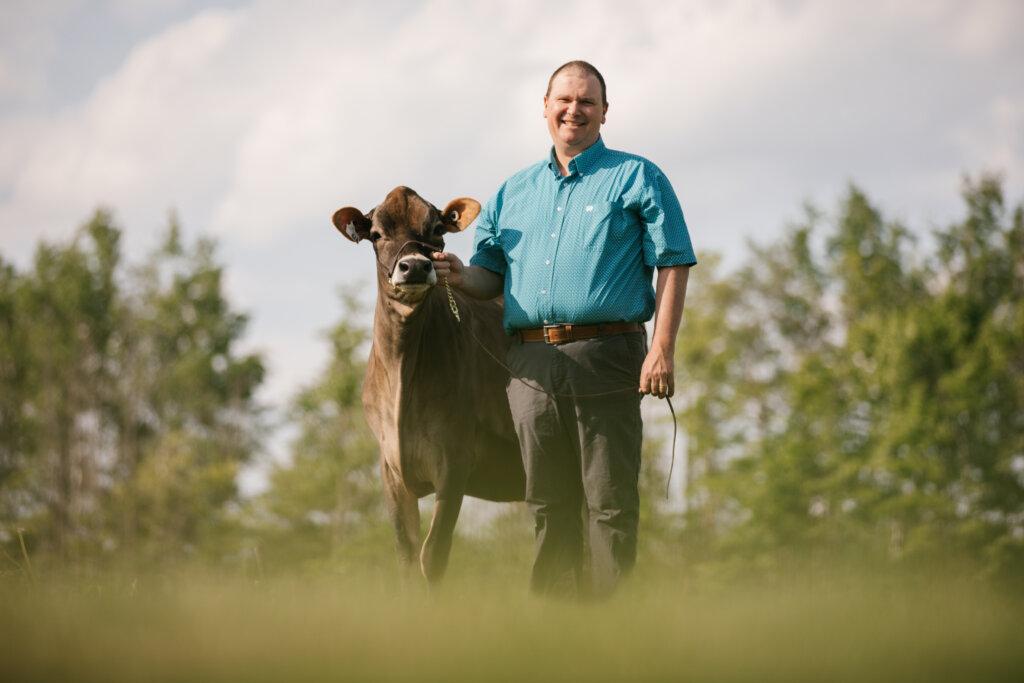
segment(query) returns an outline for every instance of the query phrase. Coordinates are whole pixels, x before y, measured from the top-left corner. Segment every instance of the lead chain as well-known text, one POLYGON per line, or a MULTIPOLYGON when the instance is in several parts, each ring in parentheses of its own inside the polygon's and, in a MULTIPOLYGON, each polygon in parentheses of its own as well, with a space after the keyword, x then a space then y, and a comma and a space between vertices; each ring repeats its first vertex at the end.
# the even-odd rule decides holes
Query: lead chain
POLYGON ((457 304, 453 295, 453 291, 445 275, 442 280, 446 290, 449 306, 455 318, 459 322, 461 322, 461 318, 457 304))

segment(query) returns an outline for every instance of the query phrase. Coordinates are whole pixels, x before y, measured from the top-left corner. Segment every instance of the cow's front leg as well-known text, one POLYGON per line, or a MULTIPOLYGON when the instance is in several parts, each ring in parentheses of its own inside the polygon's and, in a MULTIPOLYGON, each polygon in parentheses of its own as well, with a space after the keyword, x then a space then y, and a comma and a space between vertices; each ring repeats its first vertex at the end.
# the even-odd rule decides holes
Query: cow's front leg
POLYGON ((411 570, 414 565, 419 544, 420 530, 420 514, 416 496, 407 489, 397 472, 394 472, 382 457, 381 465, 387 510, 396 533, 397 550, 403 569, 411 570))
POLYGON ((451 549, 454 530, 459 514, 463 498, 462 492, 455 493, 439 491, 435 502, 432 520, 420 555, 421 571, 430 584, 436 584, 444 575, 451 549))

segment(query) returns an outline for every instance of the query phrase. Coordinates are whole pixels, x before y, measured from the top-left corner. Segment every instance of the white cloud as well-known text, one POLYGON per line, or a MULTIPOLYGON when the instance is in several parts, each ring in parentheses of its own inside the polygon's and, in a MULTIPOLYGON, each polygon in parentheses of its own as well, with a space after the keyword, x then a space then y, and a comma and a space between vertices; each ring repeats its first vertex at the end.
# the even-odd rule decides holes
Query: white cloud
POLYGON ((36 124, 31 145, 20 136, 21 146, 4 159, 4 168, 12 173, 10 199, 0 206, 0 235, 6 243, 15 234, 17 247, 42 235, 65 234, 99 202, 115 207, 124 216, 154 227, 162 222, 168 206, 177 205, 187 212, 222 187, 228 159, 232 154, 232 133, 245 102, 222 97, 224 82, 210 78, 209 67, 230 36, 235 18, 228 12, 206 12, 137 47, 117 72, 101 82, 87 101, 57 114, 43 125, 36 124))
POLYGON ((135 25, 145 25, 155 16, 165 16, 173 14, 175 10, 179 10, 192 4, 194 0, 104 0, 105 8, 111 15, 128 24, 135 25))
MULTIPOLYGON (((956 182, 962 171, 1004 169, 1012 197, 1024 183, 1024 87, 1019 78, 1024 52, 1013 30, 1024 23, 1024 5, 1015 2, 851 3, 565 2, 470 3, 435 0, 419 3, 253 3, 232 9, 202 11, 143 40, 82 101, 38 118, 0 116, 0 242, 5 255, 23 256, 39 237, 65 235, 100 202, 117 209, 130 248, 149 247, 170 206, 177 207, 187 230, 211 230, 223 239, 233 292, 254 314, 253 345, 269 349, 278 393, 311 373, 310 339, 339 313, 333 291, 339 282, 372 281, 368 250, 341 242, 327 220, 342 203, 370 208, 397 184, 407 184, 438 205, 461 193, 487 199, 503 177, 542 155, 549 143, 541 116, 541 97, 549 71, 568 58, 590 58, 607 76, 611 106, 605 131, 608 144, 648 155, 669 173, 683 201, 698 250, 716 248, 735 264, 743 236, 774 234, 808 197, 829 203, 853 178, 886 208, 908 219, 946 220, 957 213, 956 182)), ((44 63, 5 49, 0 52, 0 96, 29 98, 34 87, 46 88, 44 63)), ((162 0, 147 6, 150 15, 182 10, 189 2, 162 0)), ((111 1, 106 11, 140 23, 128 4, 111 1)), ((29 22, 44 43, 49 24, 44 18, 29 22)), ((460 236, 455 250, 468 251, 469 236, 460 236)))
POLYGON ((32 0, 7 0, 0 4, 0 105, 14 102, 37 101, 46 91, 45 66, 58 48, 53 25, 78 2, 71 1, 36 2, 32 0))

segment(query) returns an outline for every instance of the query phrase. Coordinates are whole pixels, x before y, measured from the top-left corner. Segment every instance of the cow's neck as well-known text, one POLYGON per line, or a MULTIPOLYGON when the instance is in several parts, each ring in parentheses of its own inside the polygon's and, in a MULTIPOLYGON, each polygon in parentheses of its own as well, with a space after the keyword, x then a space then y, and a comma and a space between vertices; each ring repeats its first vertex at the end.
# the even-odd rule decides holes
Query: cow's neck
MULTIPOLYGON (((375 351, 388 367, 416 368, 423 363, 436 363, 438 359, 429 357, 420 359, 420 355, 425 352, 428 340, 435 340, 428 352, 433 356, 446 350, 445 345, 451 341, 451 331, 456 321, 448 307, 444 291, 436 286, 426 293, 422 301, 412 305, 389 297, 380 289, 374 320, 374 339, 375 351)), ((384 282, 380 282, 381 287, 391 286, 384 282)))

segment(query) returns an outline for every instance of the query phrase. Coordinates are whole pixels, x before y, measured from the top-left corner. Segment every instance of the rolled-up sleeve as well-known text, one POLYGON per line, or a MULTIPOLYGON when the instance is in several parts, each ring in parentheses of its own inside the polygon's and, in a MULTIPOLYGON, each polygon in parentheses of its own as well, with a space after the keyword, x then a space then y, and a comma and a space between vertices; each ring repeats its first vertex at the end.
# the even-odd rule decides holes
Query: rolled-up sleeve
POLYGON ((644 229, 643 242, 643 257, 645 265, 653 268, 683 265, 695 265, 697 262, 681 207, 672 186, 661 170, 651 165, 644 169, 644 182, 640 194, 638 205, 638 212, 644 229))
POLYGON ((500 231, 498 218, 500 214, 504 185, 486 204, 477 222, 474 240, 474 253, 470 260, 470 265, 482 267, 503 276, 508 266, 506 258, 500 242, 500 231))

